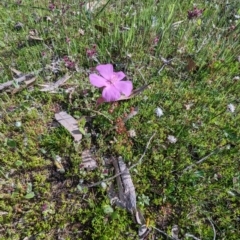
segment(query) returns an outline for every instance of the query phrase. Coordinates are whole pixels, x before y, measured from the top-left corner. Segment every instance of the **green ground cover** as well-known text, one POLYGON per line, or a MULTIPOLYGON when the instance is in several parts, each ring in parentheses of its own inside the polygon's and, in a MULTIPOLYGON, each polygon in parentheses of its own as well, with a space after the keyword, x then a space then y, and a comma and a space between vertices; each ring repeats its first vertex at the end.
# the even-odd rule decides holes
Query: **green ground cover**
POLYGON ((97 1, 57 0, 51 2, 30 0, 14 1, 1 0, 0 8, 0 85, 14 78, 13 68, 28 74, 44 67, 31 86, 16 83, 0 92, 0 239, 138 239, 137 232, 138 227, 126 210, 112 206, 113 212, 108 213, 105 208, 111 208, 106 189, 99 186, 82 190, 78 182, 89 184, 113 175, 112 169, 105 177, 102 164, 104 157, 121 156, 130 167, 140 159, 149 140, 153 136, 142 162, 130 172, 136 189, 138 207, 142 210, 151 230, 147 239, 168 239, 158 229, 170 236, 172 227, 178 225, 180 239, 240 239, 240 137, 240 106, 240 67, 240 46, 239 41, 240 5, 238 0, 229 1, 217 0, 208 1, 148 0, 97 1), (98 64, 113 63, 115 71, 123 71, 132 82, 135 89, 145 85, 151 84, 138 95, 128 100, 111 103, 95 104, 102 92, 90 84, 89 76, 98 64), (65 111, 76 119, 84 134, 80 143, 75 143, 69 132, 58 124, 53 116, 60 111, 65 111), (93 171, 81 170, 82 152, 92 148, 99 167, 93 171), (72 76, 55 94, 41 91, 40 83, 55 82, 66 73, 72 76), (122 118, 138 107, 138 114, 122 125, 122 118), (55 157, 60 156, 65 172, 60 172, 55 157), (162 109, 163 115, 157 117, 156 108, 162 109))

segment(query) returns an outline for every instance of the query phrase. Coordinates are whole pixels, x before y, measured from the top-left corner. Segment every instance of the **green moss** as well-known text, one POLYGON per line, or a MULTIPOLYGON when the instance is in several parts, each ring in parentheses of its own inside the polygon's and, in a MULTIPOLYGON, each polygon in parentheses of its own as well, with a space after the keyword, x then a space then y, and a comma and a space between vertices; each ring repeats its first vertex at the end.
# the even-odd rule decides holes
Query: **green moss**
MULTIPOLYGON (((154 137, 141 164, 131 172, 138 198, 138 204, 146 217, 150 218, 150 224, 164 231, 170 235, 172 226, 176 224, 180 226, 180 239, 188 232, 201 239, 212 239, 214 235, 210 219, 215 227, 218 239, 238 239, 239 191, 236 181, 239 167, 239 94, 240 88, 236 77, 239 73, 238 49, 239 21, 233 18, 238 1, 233 1, 227 5, 225 3, 196 1, 197 7, 205 10, 198 19, 188 20, 187 13, 194 5, 173 0, 159 3, 155 1, 119 1, 102 6, 92 12, 74 0, 56 3, 56 8, 49 12, 49 1, 34 2, 26 0, 19 4, 3 0, 0 4, 1 27, 0 34, 0 84, 14 78, 9 66, 27 74, 67 55, 77 63, 77 71, 68 69, 62 61, 56 74, 46 69, 38 76, 34 85, 15 94, 10 93, 18 84, 0 93, 0 157, 1 161, 0 174, 0 222, 7 230, 0 233, 0 239, 21 239, 34 237, 38 239, 136 239, 138 226, 134 225, 131 215, 124 210, 116 207, 112 214, 106 214, 102 206, 110 204, 104 190, 98 187, 81 193, 77 187, 80 179, 87 183, 98 181, 102 178, 102 159, 107 156, 116 156, 121 155, 128 164, 135 164, 144 152, 146 144, 154 132, 154 137), (98 63, 113 63, 116 71, 124 71, 136 88, 151 83, 149 87, 136 97, 119 103, 114 107, 107 103, 96 107, 96 101, 100 94, 99 90, 90 85, 88 77, 90 72, 98 63), (76 144, 67 130, 57 124, 53 115, 60 111, 66 111, 80 121, 81 117, 86 117, 86 132, 80 144, 76 144), (94 154, 100 168, 94 171, 84 171, 80 169, 82 150, 94 148, 94 154), (67 72, 72 76, 58 93, 41 92, 39 84, 56 81, 67 72), (131 107, 139 107, 138 114, 124 124, 124 131, 117 131, 117 119, 122 118, 131 111, 131 107), (60 157, 66 173, 59 173, 53 160, 56 155, 60 157), (91 48, 96 43, 97 61, 88 57, 85 50, 91 48), (40 41, 28 41, 31 30, 36 29, 36 36, 44 39, 40 41), (30 182, 35 196, 29 200, 25 198, 30 182), (161 57, 174 60, 159 72, 163 64, 161 57), (162 107, 164 115, 160 118, 155 115, 156 107, 162 107), (174 135, 178 139, 175 144, 168 142, 168 135, 174 135), (226 108, 231 102, 237 109, 232 113, 226 108), (70 87, 74 87, 74 93, 68 94, 63 91, 70 87), (23 28, 18 30, 14 27, 17 22, 23 23, 23 28), (128 130, 136 131, 136 137, 129 137, 128 130), (145 198, 149 200, 149 205, 143 202, 145 198), (21 127, 16 126, 16 122, 21 122, 21 127)), ((150 237, 162 238, 156 231, 152 231, 150 237)))

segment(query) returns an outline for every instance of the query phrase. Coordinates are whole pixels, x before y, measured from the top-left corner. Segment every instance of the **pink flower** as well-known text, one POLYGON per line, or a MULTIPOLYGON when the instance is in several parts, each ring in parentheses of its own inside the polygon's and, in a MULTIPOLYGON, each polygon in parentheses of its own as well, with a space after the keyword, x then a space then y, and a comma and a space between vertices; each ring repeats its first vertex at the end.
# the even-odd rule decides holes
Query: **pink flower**
POLYGON ((96 74, 90 74, 89 78, 92 85, 99 88, 105 87, 103 89, 102 96, 106 102, 117 101, 121 96, 121 94, 123 94, 127 97, 131 95, 132 90, 133 86, 131 81, 122 81, 126 75, 122 72, 114 72, 113 69, 113 65, 111 64, 108 64, 104 65, 99 65, 95 68, 99 72, 100 76, 96 74))

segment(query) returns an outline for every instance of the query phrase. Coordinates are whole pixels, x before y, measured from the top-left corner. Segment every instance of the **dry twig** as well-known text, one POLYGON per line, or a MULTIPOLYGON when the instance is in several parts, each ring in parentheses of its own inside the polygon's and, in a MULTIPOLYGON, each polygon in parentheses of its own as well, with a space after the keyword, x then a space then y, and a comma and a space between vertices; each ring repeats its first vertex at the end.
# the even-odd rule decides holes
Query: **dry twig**
POLYGON ((218 148, 213 151, 198 161, 194 164, 192 164, 184 169, 183 170, 182 172, 186 172, 187 170, 191 169, 195 166, 198 165, 207 159, 214 154, 226 148, 226 144, 225 146, 218 148))
POLYGON ((17 83, 17 84, 30 79, 34 77, 42 71, 43 71, 44 68, 40 68, 42 69, 39 69, 35 71, 24 75, 20 77, 13 80, 11 80, 5 83, 1 84, 0 85, 0 91, 4 89, 9 87, 15 83, 17 83))
POLYGON ((108 120, 109 120, 110 123, 113 124, 113 121, 106 115, 98 111, 90 109, 85 108, 81 108, 81 110, 84 110, 93 112, 99 115, 105 116, 104 117, 108 120))
POLYGON ((217 239, 216 238, 216 231, 213 223, 209 217, 208 220, 210 223, 213 229, 214 235, 213 240, 217 239))
POLYGON ((59 86, 63 85, 71 76, 72 75, 68 75, 68 73, 66 74, 57 81, 55 83, 49 84, 41 84, 39 85, 43 87, 40 91, 48 92, 53 93, 55 93, 59 86))
POLYGON ((170 237, 168 234, 161 230, 152 226, 150 227, 156 230, 162 234, 166 237, 167 237, 167 239, 175 240, 173 239, 175 238, 170 237))
POLYGON ((114 176, 107 178, 95 183, 87 185, 81 185, 84 187, 93 187, 99 185, 103 182, 111 181, 112 180, 121 175, 127 171, 129 171, 133 168, 142 163, 142 160, 145 155, 152 140, 156 133, 154 133, 150 138, 148 141, 144 151, 137 163, 134 164, 130 167, 127 169, 126 167, 126 170, 114 175, 114 176))
POLYGON ((187 233, 185 235, 186 237, 190 237, 194 239, 195 240, 200 240, 202 239, 198 238, 191 234, 187 233))

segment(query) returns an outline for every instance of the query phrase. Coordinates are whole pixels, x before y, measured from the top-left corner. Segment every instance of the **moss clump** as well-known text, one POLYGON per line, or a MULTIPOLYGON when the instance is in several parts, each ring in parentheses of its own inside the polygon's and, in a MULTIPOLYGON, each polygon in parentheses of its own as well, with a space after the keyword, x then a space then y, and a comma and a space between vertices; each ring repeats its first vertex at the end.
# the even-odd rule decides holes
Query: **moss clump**
MULTIPOLYGON (((77 0, 53 2, 49 6, 49 1, 13 3, 3 0, 0 4, 1 27, 0 32, 0 84, 16 77, 10 67, 26 73, 45 67, 31 87, 15 82, 12 86, 0 92, 0 226, 0 239, 22 239, 26 238, 47 239, 137 239, 137 226, 130 215, 125 210, 110 206, 106 190, 101 188, 81 189, 79 182, 90 183, 96 182, 105 177, 102 164, 104 157, 121 155, 127 164, 131 165, 139 161, 151 136, 155 134, 140 165, 131 171, 137 194, 138 204, 150 225, 170 235, 173 224, 180 227, 179 238, 187 238, 187 233, 201 239, 212 239, 215 233, 218 239, 238 239, 239 217, 239 125, 239 51, 239 20, 234 16, 239 15, 238 0, 227 3, 196 1, 197 10, 203 10, 198 18, 188 19, 188 11, 193 11, 194 5, 173 0, 167 1, 122 1, 101 3, 94 9, 85 3, 80 6, 77 0), (136 88, 150 84, 142 93, 128 100, 115 103, 95 105, 101 93, 89 83, 89 75, 98 63, 112 63, 117 71, 123 71, 136 88), (85 135, 80 143, 75 143, 69 133, 54 120, 54 114, 64 110, 78 120, 85 135), (84 149, 92 149, 99 167, 94 171, 81 170, 82 159, 81 154, 84 149), (66 73, 72 75, 70 79, 54 93, 42 92, 39 84, 54 83, 66 73), (137 106, 138 114, 124 123, 124 118, 137 106), (162 108, 163 116, 159 117, 154 113, 157 107, 162 108), (61 157, 62 173, 56 163, 56 156, 61 157), (90 57, 86 50, 93 47, 97 53, 90 57), (235 107, 234 111, 228 108, 229 103, 235 107), (114 212, 106 212, 106 208, 111 208, 114 212)), ((154 228, 150 234, 150 238, 165 238, 154 228)))

